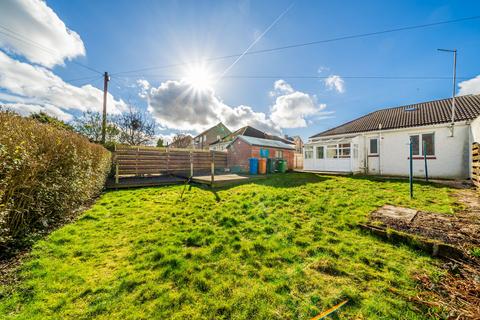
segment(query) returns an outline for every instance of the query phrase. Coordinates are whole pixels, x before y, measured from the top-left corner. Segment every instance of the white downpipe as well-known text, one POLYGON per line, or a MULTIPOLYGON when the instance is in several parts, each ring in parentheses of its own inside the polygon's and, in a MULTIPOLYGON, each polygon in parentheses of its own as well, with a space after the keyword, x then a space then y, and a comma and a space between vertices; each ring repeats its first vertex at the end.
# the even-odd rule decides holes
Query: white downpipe
POLYGON ((382 124, 379 124, 379 128, 378 151, 378 159, 379 171, 379 175, 382 175, 382 168, 381 164, 382 164, 381 160, 382 156, 381 153, 382 149, 381 145, 382 147, 382 124))

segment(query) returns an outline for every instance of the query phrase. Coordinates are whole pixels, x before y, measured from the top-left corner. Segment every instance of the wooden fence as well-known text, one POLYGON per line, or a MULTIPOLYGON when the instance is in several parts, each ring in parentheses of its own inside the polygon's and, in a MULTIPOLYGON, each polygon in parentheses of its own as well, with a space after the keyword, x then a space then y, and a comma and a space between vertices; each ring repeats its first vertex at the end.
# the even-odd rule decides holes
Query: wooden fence
POLYGON ((472 148, 472 181, 474 185, 478 188, 480 187, 480 144, 478 143, 473 143, 472 148))
POLYGON ((296 169, 303 169, 303 153, 294 153, 294 156, 293 161, 294 159, 293 168, 296 169))
POLYGON ((183 149, 169 149, 165 148, 126 146, 116 146, 113 156, 113 160, 115 168, 115 180, 118 181, 119 177, 130 176, 174 175, 189 177, 189 176, 205 174, 213 174, 224 171, 227 167, 227 153, 218 151, 193 150, 183 149))

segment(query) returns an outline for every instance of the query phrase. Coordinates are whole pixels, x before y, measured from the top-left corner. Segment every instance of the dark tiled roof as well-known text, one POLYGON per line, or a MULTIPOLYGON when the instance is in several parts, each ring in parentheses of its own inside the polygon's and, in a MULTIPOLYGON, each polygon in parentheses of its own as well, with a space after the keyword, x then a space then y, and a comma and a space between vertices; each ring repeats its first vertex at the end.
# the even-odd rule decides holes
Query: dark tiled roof
MULTIPOLYGON (((220 140, 221 142, 232 141, 238 136, 242 135, 243 136, 255 137, 256 138, 272 140, 280 141, 289 144, 293 144, 293 142, 277 136, 271 135, 250 126, 245 126, 226 136, 220 140)), ((211 144, 214 144, 220 141, 216 141, 211 144)))
MULTIPOLYGON (((365 132, 378 130, 381 124, 382 130, 422 126, 451 122, 451 98, 445 99, 379 110, 366 115, 336 127, 317 134, 310 137, 311 138, 334 135, 365 132)), ((480 115, 480 95, 466 95, 464 96, 459 96, 455 98, 455 121, 473 120, 480 115)))

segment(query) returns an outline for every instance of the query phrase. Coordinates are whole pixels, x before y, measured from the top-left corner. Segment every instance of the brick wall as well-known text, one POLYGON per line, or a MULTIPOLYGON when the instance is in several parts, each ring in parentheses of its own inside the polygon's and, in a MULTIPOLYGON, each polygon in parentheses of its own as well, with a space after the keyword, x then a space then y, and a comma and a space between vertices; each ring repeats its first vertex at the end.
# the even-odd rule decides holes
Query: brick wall
POLYGON ((293 169, 294 163, 294 150, 277 149, 277 148, 251 146, 245 142, 239 139, 237 139, 228 149, 228 165, 232 172, 249 172, 249 158, 253 157, 260 158, 260 149, 269 149, 269 158, 275 158, 275 151, 279 150, 283 150, 283 159, 288 161, 287 162, 288 169, 293 169))

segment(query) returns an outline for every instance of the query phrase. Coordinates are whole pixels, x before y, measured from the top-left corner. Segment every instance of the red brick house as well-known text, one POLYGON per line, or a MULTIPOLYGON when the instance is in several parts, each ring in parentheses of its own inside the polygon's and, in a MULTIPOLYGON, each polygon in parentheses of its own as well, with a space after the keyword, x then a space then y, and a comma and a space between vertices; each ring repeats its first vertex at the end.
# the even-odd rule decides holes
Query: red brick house
POLYGON ((291 144, 289 144, 276 140, 265 139, 248 136, 239 135, 227 146, 228 156, 228 165, 232 172, 249 172, 249 158, 255 157, 256 158, 260 158, 260 150, 268 150, 269 158, 280 159, 286 160, 288 165, 288 169, 293 169, 295 146, 291 144))

